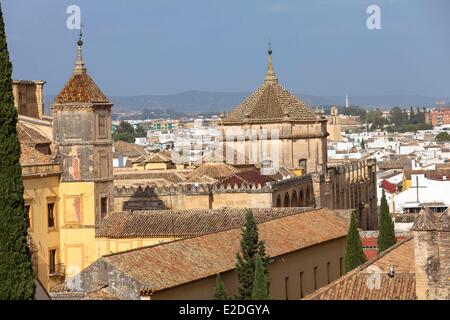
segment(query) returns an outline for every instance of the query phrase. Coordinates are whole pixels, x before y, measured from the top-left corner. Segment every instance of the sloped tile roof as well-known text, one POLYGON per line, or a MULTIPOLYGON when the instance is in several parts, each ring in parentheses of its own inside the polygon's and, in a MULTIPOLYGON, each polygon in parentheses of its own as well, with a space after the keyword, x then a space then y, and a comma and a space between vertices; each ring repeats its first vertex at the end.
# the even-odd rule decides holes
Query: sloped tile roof
MULTIPOLYGON (((247 209, 232 208, 222 209, 167 210, 136 211, 134 212, 112 212, 103 220, 97 233, 97 237, 108 238, 129 238, 142 237, 146 238, 171 236, 184 237, 200 235, 236 228, 243 226, 245 222, 245 213, 247 209)), ((311 210, 310 208, 260 208, 252 210, 256 220, 259 223, 278 218, 311 210)))
POLYGON ((217 182, 217 180, 213 178, 206 175, 202 176, 194 176, 187 180, 185 181, 188 183, 197 183, 208 184, 212 184, 217 182))
POLYGON ((392 247, 359 267, 326 286, 305 297, 304 300, 413 300, 416 298, 415 289, 415 267, 414 244, 413 238, 408 238, 392 247), (374 277, 374 270, 380 271, 380 283, 379 287, 368 286, 368 283, 376 284, 370 280, 374 277), (395 266, 395 276, 391 278, 388 274, 390 266, 395 266))
POLYGON ((185 181, 186 177, 182 173, 178 172, 170 171, 154 171, 150 172, 146 171, 145 172, 141 171, 120 171, 114 171, 114 180, 126 180, 130 181, 131 186, 134 179, 135 180, 142 180, 157 179, 161 179, 166 180, 172 183, 179 183, 185 181))
POLYGON ((167 154, 162 152, 157 152, 159 153, 147 154, 143 155, 136 159, 131 162, 134 163, 139 163, 143 164, 148 163, 164 163, 171 162, 171 160, 170 153, 168 156, 167 154))
POLYGON ((109 103, 108 99, 103 93, 90 76, 86 73, 74 73, 64 87, 60 92, 55 99, 54 104, 76 103, 109 103))
POLYGON ((195 169, 187 175, 188 180, 189 179, 195 176, 208 176, 216 179, 220 178, 227 177, 238 172, 239 170, 230 165, 223 163, 204 163, 195 169))
POLYGON ((114 149, 115 153, 124 154, 122 155, 131 156, 137 156, 141 155, 146 154, 145 148, 139 145, 122 141, 115 141, 114 144, 114 149))
POLYGON ((397 186, 394 184, 385 179, 383 179, 381 185, 381 187, 390 193, 395 193, 397 190, 397 186))
POLYGON ((205 153, 206 154, 194 162, 197 166, 204 163, 226 163, 231 161, 232 163, 247 164, 251 163, 249 159, 241 153, 227 144, 225 143, 215 143, 212 148, 205 153))
POLYGON ((36 144, 51 144, 52 141, 42 134, 36 130, 20 122, 18 122, 16 126, 19 139, 20 143, 32 146, 36 144))
POLYGON ((217 183, 220 187, 220 185, 226 186, 230 185, 232 186, 236 185, 240 187, 241 185, 246 184, 254 184, 258 185, 258 184, 262 186, 266 184, 266 182, 271 182, 276 181, 269 176, 265 176, 260 174, 258 170, 253 169, 253 170, 238 172, 222 180, 217 183))
MULTIPOLYGON (((126 273, 131 277, 140 282, 142 291, 158 291, 235 269, 236 254, 239 250, 241 230, 237 228, 229 230, 186 239, 105 256, 100 259, 126 273)), ((288 216, 258 224, 260 239, 266 242, 267 252, 271 257, 275 257, 321 243, 346 236, 348 227, 346 223, 329 210, 324 208, 288 216)))
POLYGON ((294 177, 294 175, 289 169, 284 166, 279 166, 274 173, 270 175, 270 177, 277 181, 280 180, 281 180, 287 177, 290 178, 294 177))
POLYGON ((278 121, 283 120, 287 116, 289 120, 304 121, 316 121, 318 118, 314 111, 304 102, 289 92, 278 83, 265 83, 249 96, 223 119, 223 123, 232 122, 250 121, 257 122, 259 120, 268 121, 278 121))
POLYGON ((33 148, 25 144, 21 144, 21 152, 20 161, 21 165, 43 164, 50 164, 54 162, 52 157, 53 156, 44 154, 33 148))

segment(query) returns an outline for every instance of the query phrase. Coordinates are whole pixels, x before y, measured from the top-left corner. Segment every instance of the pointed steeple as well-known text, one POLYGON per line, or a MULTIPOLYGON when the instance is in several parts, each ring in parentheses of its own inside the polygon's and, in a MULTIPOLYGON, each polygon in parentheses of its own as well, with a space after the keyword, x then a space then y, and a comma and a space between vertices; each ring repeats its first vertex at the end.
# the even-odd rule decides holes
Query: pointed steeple
POLYGON ((436 226, 436 220, 432 212, 428 207, 424 206, 423 206, 418 215, 415 222, 412 227, 413 232, 414 231, 434 231, 437 229, 436 226))
POLYGON ((276 74, 273 69, 272 59, 272 55, 271 44, 269 40, 268 60, 268 66, 264 81, 264 83, 269 84, 278 84, 278 80, 276 76, 276 74))
POLYGON ((83 40, 82 39, 82 32, 80 27, 80 29, 79 38, 77 42, 77 54, 76 61, 74 69, 74 74, 83 74, 87 73, 87 70, 84 61, 82 53, 83 40))
POLYGON ((77 103, 97 103, 95 104, 104 103, 109 104, 109 101, 87 72, 82 53, 83 42, 81 28, 80 31, 79 38, 77 42, 77 55, 75 64, 72 75, 64 87, 56 97, 54 104, 77 103))
POLYGON ((450 209, 447 209, 441 216, 439 219, 438 224, 438 231, 450 231, 450 209))

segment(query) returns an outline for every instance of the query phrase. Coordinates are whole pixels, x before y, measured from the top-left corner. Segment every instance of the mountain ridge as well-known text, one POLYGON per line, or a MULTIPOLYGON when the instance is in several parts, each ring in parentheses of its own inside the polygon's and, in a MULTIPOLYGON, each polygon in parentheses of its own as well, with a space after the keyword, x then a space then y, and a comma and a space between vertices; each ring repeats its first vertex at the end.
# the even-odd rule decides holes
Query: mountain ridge
MULTIPOLYGON (((161 109, 165 110, 170 109, 180 112, 196 113, 230 111, 249 95, 251 92, 228 92, 191 90, 173 94, 146 94, 130 96, 109 96, 110 101, 114 104, 114 113, 138 112, 144 109, 161 109)), ((434 107, 437 100, 442 100, 449 101, 450 99, 418 95, 389 94, 391 95, 349 96, 350 105, 372 108, 377 107, 384 109, 388 109, 393 106, 406 107, 434 107)), ((318 106, 331 105, 344 106, 345 97, 333 95, 326 96, 294 93, 298 97, 314 107, 318 106)), ((44 102, 48 113, 50 106, 53 102, 55 96, 47 95, 44 102)))

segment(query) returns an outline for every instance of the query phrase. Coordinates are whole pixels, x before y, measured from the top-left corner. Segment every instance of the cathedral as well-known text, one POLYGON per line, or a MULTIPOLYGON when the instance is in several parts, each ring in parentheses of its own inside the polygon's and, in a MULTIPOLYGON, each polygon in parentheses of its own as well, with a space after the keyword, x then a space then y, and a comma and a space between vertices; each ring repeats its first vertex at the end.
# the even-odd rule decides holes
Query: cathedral
MULTIPOLYGON (((314 187, 315 205, 338 210, 352 209, 356 210, 360 228, 367 230, 373 230, 378 228, 376 189, 376 167, 373 159, 329 163, 327 155, 327 138, 330 134, 327 129, 328 120, 321 111, 314 112, 311 107, 289 92, 280 84, 274 70, 272 59, 272 49, 268 50, 268 68, 262 85, 224 118, 222 122, 224 144, 235 153, 242 154, 245 159, 263 170, 272 168, 285 167, 296 175, 307 176, 311 177, 314 187)), ((278 199, 275 206, 284 206, 292 201, 296 194, 286 194, 286 199, 278 199)), ((236 163, 237 157, 233 154, 222 157, 228 163, 236 163)), ((335 136, 335 123, 331 122, 333 132, 335 136)))
POLYGON ((272 62, 272 49, 268 50, 269 55, 268 68, 262 85, 224 118, 222 123, 226 144, 234 149, 239 151, 256 164, 265 164, 269 167, 278 166, 284 166, 294 170, 300 170, 301 174, 312 172, 325 172, 327 163, 327 120, 319 113, 314 112, 308 105, 286 90, 278 81, 272 62), (245 136, 241 137, 237 134, 235 140, 228 137, 234 137, 235 133, 240 133, 245 136))
MULTIPOLYGON (((52 288, 83 270, 104 255, 182 238, 240 227, 244 222, 242 218, 247 208, 254 209, 256 220, 262 222, 271 219, 326 207, 347 216, 349 212, 356 211, 360 228, 367 230, 376 230, 378 226, 375 161, 370 159, 343 163, 329 163, 327 159, 327 119, 280 85, 272 64, 272 50, 268 52, 268 66, 263 84, 237 107, 222 118, 221 127, 223 135, 223 159, 195 165, 189 168, 172 166, 159 170, 113 169, 113 143, 111 129, 111 103, 88 73, 83 57, 83 42, 80 34, 77 44, 76 62, 71 76, 55 99, 49 116, 44 114, 43 99, 43 81, 13 81, 15 105, 19 112, 18 133, 22 148, 21 164, 25 190, 24 197, 28 215, 29 241, 36 273, 45 287, 52 288)), ((165 154, 147 160, 151 162, 171 162, 165 154)))

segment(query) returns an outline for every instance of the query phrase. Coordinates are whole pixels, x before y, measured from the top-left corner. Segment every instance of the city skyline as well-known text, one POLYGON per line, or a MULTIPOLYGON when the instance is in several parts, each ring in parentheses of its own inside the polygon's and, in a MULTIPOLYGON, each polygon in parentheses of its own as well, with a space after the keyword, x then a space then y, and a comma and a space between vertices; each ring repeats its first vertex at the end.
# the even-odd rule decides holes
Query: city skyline
MULTIPOLYGON (((369 30, 365 24, 369 14, 365 11, 372 2, 355 0, 341 2, 319 1, 312 3, 285 1, 250 1, 237 7, 235 1, 227 4, 201 1, 187 5, 179 1, 147 3, 140 1, 125 5, 115 1, 91 3, 81 0, 76 3, 80 8, 84 31, 86 64, 91 74, 109 96, 126 96, 146 94, 170 94, 192 90, 231 92, 250 92, 261 82, 266 68, 268 40, 272 42, 274 66, 282 84, 294 92, 316 95, 364 96, 369 95, 409 94, 450 98, 450 45, 443 40, 450 25, 443 12, 450 5, 443 1, 433 1, 433 5, 414 1, 376 1, 381 10, 381 30, 369 30)), ((68 30, 66 26, 68 1, 46 0, 32 10, 26 1, 16 0, 3 3, 11 58, 14 68, 13 75, 15 79, 42 79, 47 81, 46 92, 51 95, 56 94, 63 86, 72 69, 75 58, 75 44, 79 30, 68 30)))

